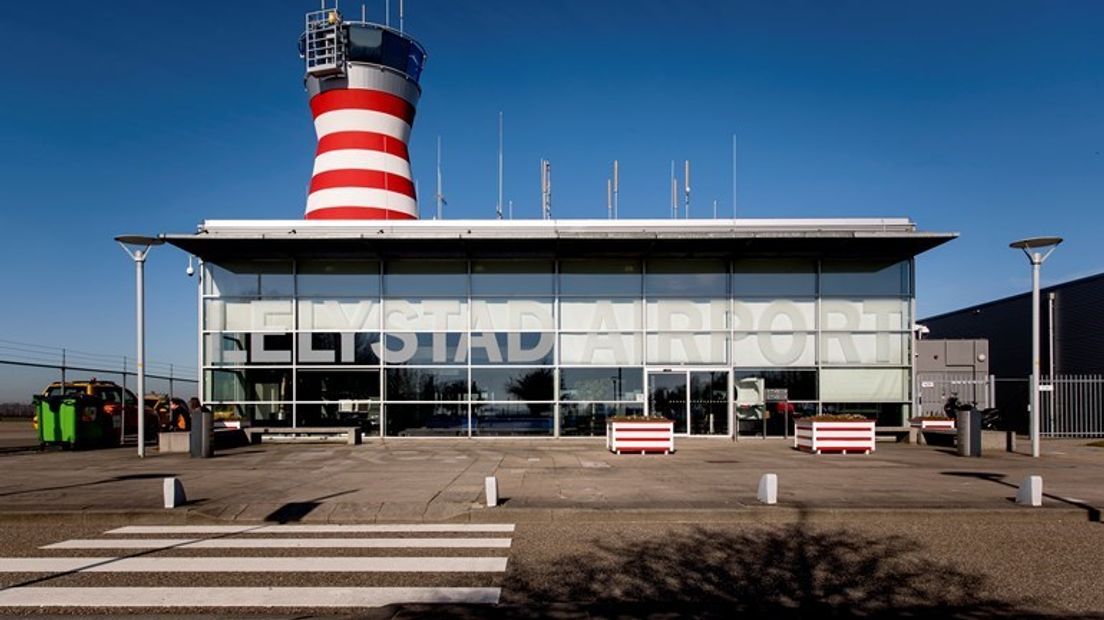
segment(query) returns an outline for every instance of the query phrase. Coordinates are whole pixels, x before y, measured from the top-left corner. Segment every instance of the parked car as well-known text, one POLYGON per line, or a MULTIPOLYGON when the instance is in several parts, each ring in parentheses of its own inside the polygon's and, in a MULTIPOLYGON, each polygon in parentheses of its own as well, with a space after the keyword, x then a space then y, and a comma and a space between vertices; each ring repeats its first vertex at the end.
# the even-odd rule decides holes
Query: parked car
MULTIPOLYGON (((111 381, 101 381, 93 378, 88 380, 76 381, 65 381, 64 388, 60 382, 52 382, 41 393, 42 397, 48 399, 55 396, 82 395, 94 398, 102 409, 103 413, 111 417, 114 430, 119 431, 121 426, 125 425, 124 434, 137 434, 137 397, 131 390, 126 389, 111 381)), ((160 426, 159 418, 152 408, 146 406, 144 413, 147 436, 155 436, 160 426)), ((37 416, 33 423, 37 431, 38 423, 37 416)))

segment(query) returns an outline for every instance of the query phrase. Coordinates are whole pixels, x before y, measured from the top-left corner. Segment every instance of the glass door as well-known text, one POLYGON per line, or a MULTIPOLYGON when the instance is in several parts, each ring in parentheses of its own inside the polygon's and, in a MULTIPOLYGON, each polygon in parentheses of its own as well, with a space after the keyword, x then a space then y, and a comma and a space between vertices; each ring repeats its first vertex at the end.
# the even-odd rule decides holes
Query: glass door
POLYGON ((687 373, 683 371, 654 371, 648 373, 648 415, 653 416, 663 417, 674 421, 674 433, 679 434, 685 434, 687 430, 688 409, 687 404, 687 373))
POLYGON ((729 372, 725 370, 690 370, 689 375, 689 417, 690 433, 696 435, 729 435, 729 372))
POLYGON ((728 370, 712 370, 648 371, 648 415, 664 417, 674 421, 674 431, 678 434, 705 435, 726 435, 730 434, 729 415, 730 374, 728 370))

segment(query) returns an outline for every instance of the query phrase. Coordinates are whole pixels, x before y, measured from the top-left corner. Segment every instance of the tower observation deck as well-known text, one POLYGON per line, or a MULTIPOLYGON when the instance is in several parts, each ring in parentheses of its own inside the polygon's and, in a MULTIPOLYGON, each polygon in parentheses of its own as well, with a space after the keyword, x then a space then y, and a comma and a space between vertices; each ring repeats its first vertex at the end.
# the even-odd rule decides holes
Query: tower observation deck
POLYGON ((426 57, 425 49, 411 37, 387 26, 363 21, 345 21, 337 8, 307 13, 299 51, 305 62, 305 80, 318 141, 305 215, 306 219, 417 219, 417 200, 408 155, 408 142, 421 90, 419 80, 426 57))

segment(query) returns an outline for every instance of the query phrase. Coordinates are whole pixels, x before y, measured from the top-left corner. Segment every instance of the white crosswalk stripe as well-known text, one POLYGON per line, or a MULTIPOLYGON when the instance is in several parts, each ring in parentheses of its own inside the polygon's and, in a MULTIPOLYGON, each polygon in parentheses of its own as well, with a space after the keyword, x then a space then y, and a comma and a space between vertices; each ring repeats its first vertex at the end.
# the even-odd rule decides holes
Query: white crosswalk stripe
POLYGON ((512 537, 485 534, 514 532, 514 524, 419 524, 203 526, 127 526, 103 532, 107 537, 64 540, 39 547, 46 556, 0 558, 0 574, 44 575, 13 584, 0 584, 0 608, 91 608, 361 608, 406 603, 498 603, 501 587, 480 587, 485 580, 498 581, 506 570, 512 537), (126 573, 145 583, 155 574, 192 573, 187 587, 125 585, 126 573), (277 574, 295 574, 299 583, 323 583, 321 574, 341 574, 346 587, 296 585, 287 587, 288 577, 278 579, 277 574), (234 575, 273 575, 273 585, 236 586, 234 575), (104 586, 71 585, 75 574, 87 575, 104 586), (57 553, 84 550, 109 550, 98 556, 64 556, 57 553), (383 575, 408 574, 399 581, 410 586, 394 587, 394 576, 377 587, 383 575), (461 586, 447 585, 448 574, 462 578, 461 586), (253 554, 225 555, 227 550, 242 550, 253 554), (268 549, 283 553, 261 555, 268 549), (340 537, 313 536, 339 533, 340 537), (226 587, 217 582, 229 578, 226 587), (326 555, 328 549, 341 555, 326 555))

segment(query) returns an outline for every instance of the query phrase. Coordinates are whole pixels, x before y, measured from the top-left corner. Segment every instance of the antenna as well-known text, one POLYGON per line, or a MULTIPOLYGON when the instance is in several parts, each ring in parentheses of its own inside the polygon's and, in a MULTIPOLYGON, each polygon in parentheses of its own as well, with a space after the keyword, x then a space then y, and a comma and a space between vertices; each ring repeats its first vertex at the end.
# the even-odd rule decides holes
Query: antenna
POLYGON ((404 34, 404 0, 399 0, 399 30, 400 34, 404 34))
POLYGON ((673 159, 671 162, 671 173, 670 177, 671 185, 671 214, 673 218, 678 219, 678 200, 677 196, 678 192, 677 185, 677 181, 675 173, 675 163, 673 159))
POLYGON ((390 0, 385 0, 385 25, 390 28, 390 0))
POLYGON ((500 110, 499 117, 498 164, 498 197, 496 205, 496 216, 499 220, 503 219, 503 114, 500 110))
POLYGON ((542 213, 542 219, 551 219, 552 200, 551 163, 547 160, 541 159, 541 185, 542 193, 541 197, 542 213))
POLYGON ((685 184, 684 217, 689 219, 690 215, 690 200, 691 196, 690 175, 690 160, 685 160, 684 178, 685 184))
POLYGON ((733 132, 732 139, 732 207, 733 219, 736 218, 737 209, 736 192, 737 188, 736 181, 736 163, 737 149, 736 134, 733 132))
POLYGON ((437 168, 436 172, 437 188, 435 197, 437 210, 436 219, 443 219, 443 206, 445 202, 443 194, 443 187, 441 161, 441 138, 439 134, 437 141, 437 168))
POLYGON ((718 202, 715 198, 713 201, 713 219, 717 219, 718 211, 718 202))
POLYGON ((608 219, 613 219, 613 217, 612 180, 609 178, 607 178, 607 203, 608 219))
POLYGON ((613 185, 612 189, 613 195, 613 218, 618 219, 618 202, 619 180, 619 162, 615 158, 614 162, 613 173, 613 185))
POLYGON ((508 216, 511 221, 513 218, 513 200, 509 200, 508 205, 508 216))
POLYGON ((366 6, 363 2, 360 9, 362 9, 361 14, 361 22, 366 22, 366 6))

